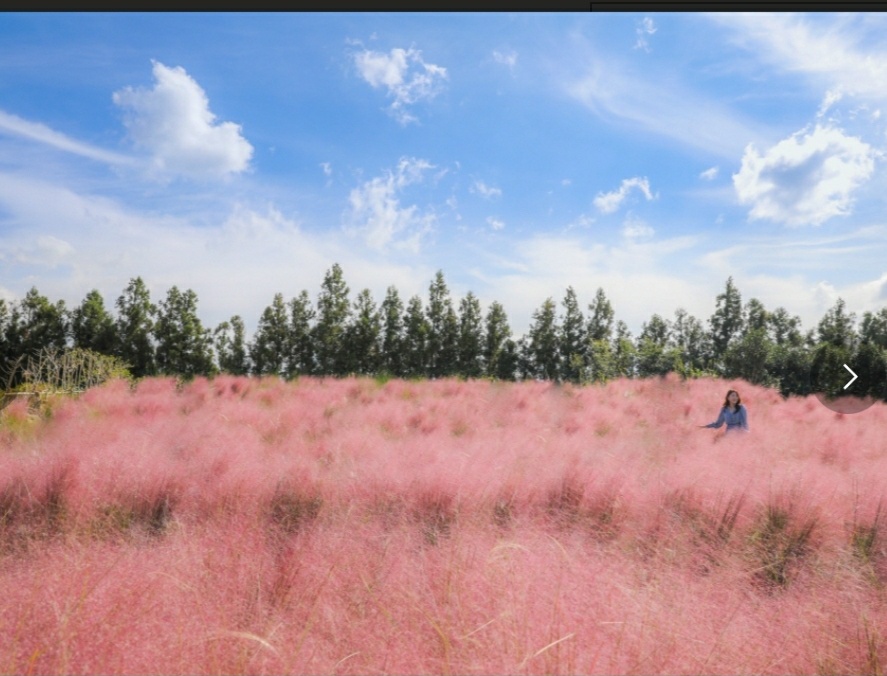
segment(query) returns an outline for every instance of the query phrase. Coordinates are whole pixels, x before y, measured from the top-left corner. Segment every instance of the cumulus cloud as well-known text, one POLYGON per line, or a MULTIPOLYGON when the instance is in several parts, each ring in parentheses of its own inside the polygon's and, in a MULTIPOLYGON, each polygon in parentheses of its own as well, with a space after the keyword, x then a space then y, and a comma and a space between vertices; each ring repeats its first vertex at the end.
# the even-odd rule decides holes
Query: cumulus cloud
POLYGON ((401 207, 400 197, 405 187, 422 181, 424 172, 435 167, 425 160, 405 157, 400 160, 396 169, 364 183, 350 192, 348 217, 352 231, 361 234, 370 248, 382 251, 390 245, 418 252, 422 236, 431 230, 436 219, 433 213, 421 213, 416 205, 401 207))
POLYGON ((636 30, 637 39, 634 48, 637 49, 642 49, 648 52, 650 51, 647 36, 653 35, 658 31, 651 17, 646 16, 638 24, 636 30))
POLYGON ((714 166, 700 173, 700 178, 704 180, 710 181, 715 179, 719 172, 719 166, 714 166))
POLYGON ((446 68, 426 62, 422 59, 421 51, 411 47, 410 49, 394 48, 388 53, 365 50, 354 54, 354 62, 360 76, 375 89, 384 88, 389 98, 393 99, 389 111, 397 121, 404 125, 418 120, 410 111, 409 107, 421 101, 429 101, 439 94, 448 76, 446 68))
POLYGON ((136 146, 150 154, 155 168, 161 172, 197 177, 219 177, 242 172, 248 168, 254 147, 242 136, 240 125, 230 122, 216 122, 216 116, 209 110, 209 101, 203 89, 182 67, 168 67, 154 60, 153 65, 154 86, 150 89, 127 87, 112 94, 114 103, 125 111, 124 121, 130 137, 136 146))
POLYGON ((603 213, 612 213, 619 209, 622 203, 626 198, 632 189, 636 188, 642 192, 648 201, 653 199, 647 178, 633 177, 634 178, 624 179, 618 189, 614 191, 606 193, 599 193, 594 200, 594 205, 603 213))
POLYGON ((476 180, 469 190, 473 193, 478 194, 487 199, 491 199, 502 196, 502 190, 496 187, 488 186, 481 180, 476 180))
POLYGON ((873 174, 876 152, 858 137, 847 136, 839 129, 817 125, 814 130, 804 129, 781 141, 761 155, 752 143, 747 146, 739 173, 733 174, 733 183, 740 202, 752 206, 748 216, 752 219, 766 219, 792 226, 809 224, 818 225, 832 217, 851 213, 853 192, 873 174))

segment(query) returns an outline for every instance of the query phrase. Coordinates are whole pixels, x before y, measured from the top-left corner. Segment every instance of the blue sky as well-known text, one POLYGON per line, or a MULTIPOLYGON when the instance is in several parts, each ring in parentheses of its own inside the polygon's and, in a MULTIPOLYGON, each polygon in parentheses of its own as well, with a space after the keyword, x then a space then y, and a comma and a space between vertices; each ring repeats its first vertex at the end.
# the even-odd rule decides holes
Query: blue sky
POLYGON ((338 261, 354 296, 366 286, 380 302, 388 285, 424 298, 435 271, 442 268, 455 300, 471 289, 483 303, 502 302, 518 335, 528 328, 533 311, 549 296, 559 302, 572 285, 584 309, 601 286, 635 334, 654 312, 670 318, 679 306, 706 321, 728 276, 733 276, 745 300, 757 296, 770 310, 783 305, 811 328, 839 296, 858 314, 887 302, 887 176, 885 172, 887 82, 886 16, 878 14, 618 14, 3 14, 0 20, 0 297, 15 301, 32 288, 74 307, 95 287, 111 307, 131 277, 142 276, 158 301, 173 284, 198 292, 200 314, 208 327, 239 313, 251 330, 277 291, 289 298, 305 289, 315 298, 325 271, 338 261))

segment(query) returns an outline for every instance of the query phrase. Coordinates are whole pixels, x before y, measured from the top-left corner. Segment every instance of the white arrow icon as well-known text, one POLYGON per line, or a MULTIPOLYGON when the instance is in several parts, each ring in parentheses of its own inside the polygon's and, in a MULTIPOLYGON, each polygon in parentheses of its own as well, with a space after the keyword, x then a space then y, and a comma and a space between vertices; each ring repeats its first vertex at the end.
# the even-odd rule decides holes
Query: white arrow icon
POLYGON ((845 364, 844 363, 844 368, 848 370, 848 371, 853 377, 844 387, 843 389, 845 390, 856 380, 858 376, 854 373, 850 367, 845 364))

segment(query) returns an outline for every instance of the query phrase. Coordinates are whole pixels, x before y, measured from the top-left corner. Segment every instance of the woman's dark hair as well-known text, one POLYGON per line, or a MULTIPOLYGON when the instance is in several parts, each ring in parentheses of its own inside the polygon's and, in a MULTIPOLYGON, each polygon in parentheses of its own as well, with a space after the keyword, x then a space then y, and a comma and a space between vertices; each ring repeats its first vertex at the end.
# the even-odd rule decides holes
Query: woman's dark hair
POLYGON ((741 405, 741 398, 739 394, 736 390, 731 389, 726 394, 724 403, 723 407, 727 409, 730 405, 729 398, 730 394, 736 394, 737 398, 736 409, 738 410, 741 405))

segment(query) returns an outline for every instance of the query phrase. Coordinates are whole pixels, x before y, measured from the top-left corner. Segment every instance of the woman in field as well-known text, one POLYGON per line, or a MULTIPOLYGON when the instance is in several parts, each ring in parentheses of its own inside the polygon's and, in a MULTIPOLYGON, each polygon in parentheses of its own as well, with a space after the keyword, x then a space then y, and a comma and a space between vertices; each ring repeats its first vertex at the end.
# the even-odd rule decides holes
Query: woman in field
POLYGON ((699 426, 701 428, 719 428, 726 423, 726 432, 737 431, 749 431, 747 410, 745 406, 741 404, 740 396, 736 390, 729 390, 725 398, 724 404, 716 421, 708 424, 699 426))

